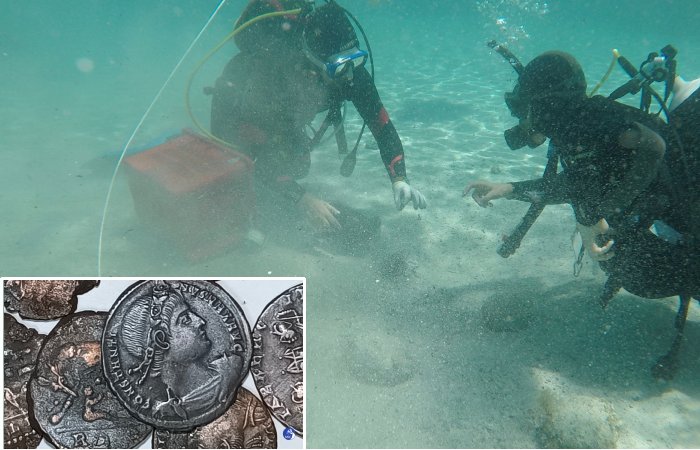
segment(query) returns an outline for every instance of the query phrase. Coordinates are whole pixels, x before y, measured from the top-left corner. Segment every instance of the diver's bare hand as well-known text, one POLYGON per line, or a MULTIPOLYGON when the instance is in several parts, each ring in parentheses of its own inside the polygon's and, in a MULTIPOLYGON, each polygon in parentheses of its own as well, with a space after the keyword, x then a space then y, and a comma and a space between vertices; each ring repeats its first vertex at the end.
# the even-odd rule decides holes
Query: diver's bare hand
POLYGON ((299 201, 299 206, 305 213, 309 221, 318 229, 341 228, 341 225, 335 216, 341 213, 331 204, 308 193, 305 193, 299 201))
POLYGON ((463 192, 463 197, 468 195, 470 191, 473 191, 471 196, 478 205, 482 207, 493 206, 489 201, 505 197, 513 192, 513 185, 509 183, 496 183, 480 180, 469 183, 464 189, 463 192))
POLYGON ((583 245, 591 258, 596 261, 605 261, 611 259, 615 254, 611 249, 614 243, 614 240, 608 240, 603 246, 599 246, 596 241, 596 237, 606 235, 610 230, 609 226, 605 218, 601 219, 595 224, 591 226, 587 226, 577 223, 577 229, 581 235, 583 245))

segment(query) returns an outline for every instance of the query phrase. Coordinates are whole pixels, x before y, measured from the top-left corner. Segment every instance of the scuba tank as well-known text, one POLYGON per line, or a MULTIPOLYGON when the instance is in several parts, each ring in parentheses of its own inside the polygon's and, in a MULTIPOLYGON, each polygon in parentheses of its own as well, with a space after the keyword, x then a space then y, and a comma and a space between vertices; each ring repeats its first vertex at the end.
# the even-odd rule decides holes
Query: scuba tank
POLYGON ((672 102, 669 107, 669 111, 672 112, 679 106, 692 96, 695 95, 697 102, 697 92, 700 87, 700 78, 694 80, 689 82, 685 81, 682 77, 677 76, 674 82, 672 102))
POLYGON ((676 63, 675 58, 677 51, 673 46, 667 45, 658 53, 652 52, 640 66, 638 71, 625 57, 618 55, 617 60, 623 69, 632 79, 618 88, 609 95, 609 99, 616 100, 628 94, 635 94, 642 90, 640 109, 649 112, 652 97, 657 101, 661 109, 657 114, 663 111, 669 124, 673 127, 682 146, 691 153, 699 152, 697 144, 700 140, 700 134, 697 125, 700 120, 700 78, 688 82, 676 73, 676 63), (663 99, 650 85, 655 82, 665 82, 665 93, 663 99), (666 104, 672 95, 671 102, 667 107, 666 104))
POLYGON ((667 124, 667 132, 662 134, 667 144, 665 159, 674 192, 674 208, 676 219, 689 239, 700 242, 700 178, 697 174, 700 170, 700 97, 700 78, 689 82, 677 74, 675 57, 677 52, 673 46, 667 45, 659 53, 651 52, 637 70, 625 57, 619 56, 618 62, 632 79, 612 92, 609 98, 616 99, 628 94, 635 94, 641 90, 640 109, 651 114, 650 109, 651 98, 655 99, 661 108, 656 114, 665 113, 667 124), (655 82, 665 82, 665 90, 663 98, 650 85, 655 82), (671 100, 667 107, 669 96, 671 100))
POLYGON ((667 159, 672 175, 677 178, 682 173, 683 179, 678 179, 681 202, 679 206, 683 215, 687 217, 686 221, 690 238, 700 244, 700 178, 698 174, 700 170, 700 78, 687 83, 680 76, 675 79, 673 90, 673 97, 669 109, 669 125, 680 146, 678 153, 674 158, 667 159))
POLYGON ((691 178, 689 182, 698 183, 698 172, 700 168, 700 78, 687 82, 677 75, 673 88, 673 97, 669 108, 669 123, 682 144, 684 156, 687 164, 686 171, 691 178))

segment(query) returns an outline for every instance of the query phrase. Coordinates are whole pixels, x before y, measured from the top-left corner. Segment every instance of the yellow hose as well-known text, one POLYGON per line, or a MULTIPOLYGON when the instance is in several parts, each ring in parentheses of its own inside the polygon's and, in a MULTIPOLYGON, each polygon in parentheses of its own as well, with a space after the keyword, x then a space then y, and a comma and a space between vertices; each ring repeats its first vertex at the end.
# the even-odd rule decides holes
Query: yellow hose
POLYGON ((302 8, 297 8, 290 10, 280 11, 263 14, 251 19, 235 29, 205 55, 192 72, 187 82, 185 92, 185 103, 187 112, 195 126, 200 132, 209 138, 223 145, 230 146, 231 144, 224 141, 211 134, 208 130, 204 128, 201 124, 195 117, 192 111, 190 101, 190 96, 191 86, 194 78, 203 65, 232 38, 234 38, 237 34, 258 21, 285 15, 296 15, 301 13, 302 8))
POLYGON ((589 94, 589 98, 593 96, 607 80, 611 74, 618 59, 619 59, 620 55, 619 51, 616 49, 612 49, 613 57, 611 62, 607 71, 603 77, 596 85, 589 94))

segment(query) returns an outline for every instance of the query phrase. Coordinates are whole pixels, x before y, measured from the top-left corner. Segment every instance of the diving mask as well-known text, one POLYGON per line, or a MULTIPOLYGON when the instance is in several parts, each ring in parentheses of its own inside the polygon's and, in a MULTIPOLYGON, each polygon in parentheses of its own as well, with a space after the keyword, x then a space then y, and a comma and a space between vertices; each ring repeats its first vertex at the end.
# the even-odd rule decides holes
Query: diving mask
POLYGON ((531 105, 520 97, 511 93, 507 93, 505 97, 506 103, 513 116, 519 118, 519 124, 505 131, 504 136, 507 144, 511 150, 516 150, 526 146, 533 148, 537 147, 543 143, 547 139, 544 135, 534 129, 532 121, 532 109, 531 105))
POLYGON ((333 79, 341 78, 347 74, 351 67, 356 68, 364 65, 368 57, 368 52, 355 47, 345 51, 334 54, 329 57, 324 61, 315 56, 305 44, 304 46, 304 53, 310 61, 325 73, 328 78, 333 79))
POLYGON ((512 92, 507 92, 504 97, 506 105, 511 113, 511 115, 521 120, 526 118, 529 112, 530 103, 530 99, 521 95, 519 84, 517 84, 512 92))
POLYGON ((333 55, 324 64, 327 75, 332 78, 342 77, 348 70, 351 66, 355 68, 364 65, 368 57, 368 53, 366 51, 356 48, 351 49, 351 50, 333 55))
POLYGON ((535 148, 542 144, 547 139, 544 135, 520 124, 504 131, 504 137, 507 144, 511 150, 517 150, 527 145, 529 148, 535 148))
POLYGON ((505 93, 505 102, 512 116, 519 118, 519 124, 505 131, 504 136, 507 144, 511 150, 516 150, 526 146, 533 148, 537 147, 543 143, 547 139, 544 135, 533 128, 533 123, 532 98, 522 95, 519 84, 516 84, 515 89, 511 92, 505 93))

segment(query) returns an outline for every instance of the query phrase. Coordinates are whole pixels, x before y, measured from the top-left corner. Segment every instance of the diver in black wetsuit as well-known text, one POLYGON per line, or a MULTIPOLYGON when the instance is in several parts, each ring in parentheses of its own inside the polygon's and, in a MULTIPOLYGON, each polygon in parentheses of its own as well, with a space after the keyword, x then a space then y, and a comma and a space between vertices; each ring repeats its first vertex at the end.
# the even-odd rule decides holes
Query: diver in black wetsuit
POLYGON ((396 207, 400 210, 411 201, 415 209, 427 207, 422 194, 408 183, 401 141, 381 101, 371 75, 365 67, 368 53, 360 49, 356 34, 343 9, 332 1, 312 11, 307 0, 251 0, 236 24, 240 26, 263 14, 302 8, 302 13, 263 19, 251 24, 235 38, 240 51, 227 65, 213 92, 211 119, 212 134, 234 145, 254 158, 256 178, 273 196, 301 209, 313 224, 321 228, 340 226, 336 207, 308 192, 296 180, 305 176, 310 168, 310 152, 316 140, 306 134, 305 129, 319 112, 331 111, 329 118, 333 125, 342 127, 341 105, 344 100, 351 101, 371 131, 378 144, 382 159, 392 183, 396 207))
POLYGON ((653 298, 681 295, 695 296, 700 294, 700 237, 695 235, 693 222, 699 219, 688 213, 690 204, 675 187, 669 170, 677 161, 677 153, 666 124, 656 117, 600 96, 586 97, 586 81, 579 63, 569 54, 553 51, 538 56, 525 67, 513 92, 506 94, 506 102, 513 115, 520 120, 519 125, 505 133, 510 148, 541 145, 548 137, 553 151, 557 151, 564 170, 555 176, 534 180, 509 183, 471 182, 464 189, 465 196, 471 192, 474 200, 482 207, 489 206, 492 199, 505 198, 545 204, 571 203, 586 250, 620 286, 639 296, 653 298), (660 221, 676 230, 672 239, 651 233, 650 228, 655 221, 660 221))

